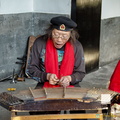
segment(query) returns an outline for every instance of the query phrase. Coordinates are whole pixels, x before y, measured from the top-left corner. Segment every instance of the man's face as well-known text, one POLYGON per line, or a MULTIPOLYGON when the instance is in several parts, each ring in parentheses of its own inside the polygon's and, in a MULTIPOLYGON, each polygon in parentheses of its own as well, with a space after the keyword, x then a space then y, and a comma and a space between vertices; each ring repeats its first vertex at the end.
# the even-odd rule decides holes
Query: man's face
POLYGON ((53 43, 56 49, 57 47, 58 49, 63 47, 69 39, 70 37, 71 31, 62 31, 55 29, 52 31, 52 37, 53 43))

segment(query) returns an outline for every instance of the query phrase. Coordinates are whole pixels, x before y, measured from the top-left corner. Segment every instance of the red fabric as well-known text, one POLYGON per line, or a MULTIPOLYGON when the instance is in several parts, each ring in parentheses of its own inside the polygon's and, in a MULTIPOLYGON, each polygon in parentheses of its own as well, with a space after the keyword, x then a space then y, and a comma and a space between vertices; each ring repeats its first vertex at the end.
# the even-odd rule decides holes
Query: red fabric
POLYGON ((110 81, 109 88, 108 89, 113 91, 118 92, 120 93, 120 60, 119 60, 112 75, 110 81))
MULTIPOLYGON (((55 48, 53 43, 52 40, 49 39, 47 42, 46 46, 45 61, 45 68, 47 73, 52 73, 57 75, 58 79, 59 79, 63 76, 71 75, 73 71, 74 65, 74 49, 70 42, 67 42, 65 48, 65 50, 62 62, 60 67, 60 71, 59 69, 58 66, 59 68, 58 63, 58 56, 56 48, 55 48)), ((60 87, 60 85, 51 85, 47 82, 45 82, 43 87, 60 87)))

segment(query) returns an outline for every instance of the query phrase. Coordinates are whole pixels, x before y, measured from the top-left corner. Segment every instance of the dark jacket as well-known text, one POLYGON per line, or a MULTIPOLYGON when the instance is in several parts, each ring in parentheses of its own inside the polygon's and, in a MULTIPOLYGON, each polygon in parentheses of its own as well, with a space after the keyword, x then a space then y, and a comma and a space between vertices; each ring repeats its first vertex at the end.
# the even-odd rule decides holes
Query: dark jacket
MULTIPOLYGON (((45 57, 45 52, 47 37, 44 35, 36 39, 33 45, 29 60, 28 65, 26 72, 29 76, 36 80, 40 83, 42 84, 46 81, 47 75, 47 73, 45 71, 44 63, 42 59, 46 58, 45 57)), ((81 44, 77 39, 76 42, 73 44, 74 48, 75 61, 73 73, 71 76, 72 78, 71 84, 73 85, 77 84, 82 81, 82 80, 85 75, 85 62, 84 57, 83 48, 81 44)))

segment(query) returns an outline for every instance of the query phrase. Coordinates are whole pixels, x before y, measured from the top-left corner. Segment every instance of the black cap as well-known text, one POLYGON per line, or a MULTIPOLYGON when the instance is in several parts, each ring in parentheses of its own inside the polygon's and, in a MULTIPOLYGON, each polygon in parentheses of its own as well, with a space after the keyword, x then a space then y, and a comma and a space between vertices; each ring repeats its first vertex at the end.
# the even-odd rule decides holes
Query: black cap
POLYGON ((64 31, 70 31, 74 28, 78 26, 77 25, 74 21, 67 17, 63 16, 60 16, 52 18, 50 22, 52 23, 53 27, 59 30, 64 31))

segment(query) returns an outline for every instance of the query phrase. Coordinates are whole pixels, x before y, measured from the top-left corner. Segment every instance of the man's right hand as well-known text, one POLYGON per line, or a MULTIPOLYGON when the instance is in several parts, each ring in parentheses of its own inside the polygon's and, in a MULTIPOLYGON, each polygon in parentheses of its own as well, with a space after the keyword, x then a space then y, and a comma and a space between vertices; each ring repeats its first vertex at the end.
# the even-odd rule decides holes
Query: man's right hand
POLYGON ((53 85, 57 84, 59 80, 56 75, 57 74, 53 74, 49 73, 47 75, 47 79, 49 82, 49 84, 53 85))

